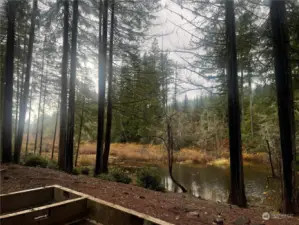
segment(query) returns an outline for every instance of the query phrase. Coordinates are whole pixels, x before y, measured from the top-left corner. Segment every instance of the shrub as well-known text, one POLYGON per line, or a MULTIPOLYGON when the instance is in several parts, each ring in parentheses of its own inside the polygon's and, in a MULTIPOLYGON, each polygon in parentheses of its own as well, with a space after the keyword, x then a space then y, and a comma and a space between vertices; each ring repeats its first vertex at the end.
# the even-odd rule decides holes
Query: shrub
POLYGON ((126 172, 118 168, 115 168, 111 170, 109 174, 114 178, 116 182, 124 183, 127 184, 128 184, 133 180, 125 173, 126 172))
POLYGON ((59 169, 58 164, 56 161, 52 160, 48 160, 48 163, 47 168, 54 169, 59 169))
POLYGON ((137 171, 136 184, 141 187, 157 191, 164 191, 164 187, 161 184, 161 177, 157 169, 148 167, 144 168, 143 168, 137 171))
POLYGON ((81 171, 80 170, 78 167, 75 167, 72 172, 73 175, 79 175, 81 171))
POLYGON ((108 174, 102 174, 98 175, 98 178, 105 180, 117 182, 128 184, 131 183, 132 179, 122 170, 118 168, 112 168, 108 174))
POLYGON ((98 178, 109 181, 114 181, 115 182, 116 181, 114 177, 110 174, 101 174, 97 176, 98 178))
POLYGON ((24 165, 27 166, 34 167, 38 167, 47 168, 48 166, 48 160, 37 155, 27 155, 24 160, 24 165))
POLYGON ((90 171, 90 168, 88 167, 81 167, 80 172, 81 170, 81 174, 85 175, 89 175, 90 171))

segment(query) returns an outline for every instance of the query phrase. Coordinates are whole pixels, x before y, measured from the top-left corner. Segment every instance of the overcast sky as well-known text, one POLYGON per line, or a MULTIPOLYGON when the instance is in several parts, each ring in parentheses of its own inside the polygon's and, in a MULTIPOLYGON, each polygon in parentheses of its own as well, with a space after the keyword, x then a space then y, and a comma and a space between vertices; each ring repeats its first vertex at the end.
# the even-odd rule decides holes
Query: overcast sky
MULTIPOLYGON (((173 2, 176 0, 161 0, 161 2, 163 9, 157 13, 157 20, 155 23, 159 24, 152 27, 149 33, 152 35, 156 34, 158 39, 159 47, 164 51, 168 52, 171 59, 179 64, 187 64, 181 58, 182 56, 185 60, 192 61, 192 56, 187 54, 175 52, 190 47, 191 35, 189 34, 194 32, 194 27, 181 17, 180 15, 182 15, 189 20, 194 19, 194 15, 190 12, 186 10, 181 9, 181 7, 173 2), (188 32, 184 31, 187 30, 188 32)), ((182 101, 186 92, 190 100, 201 93, 200 91, 191 91, 185 92, 185 91, 189 89, 194 89, 194 87, 187 84, 183 84, 180 90, 184 93, 177 97, 182 101)), ((186 80, 187 77, 192 77, 192 79, 197 79, 196 75, 189 72, 184 69, 178 71, 180 79, 186 80)), ((146 45, 148 49, 151 45, 153 39, 150 39, 146 45)))

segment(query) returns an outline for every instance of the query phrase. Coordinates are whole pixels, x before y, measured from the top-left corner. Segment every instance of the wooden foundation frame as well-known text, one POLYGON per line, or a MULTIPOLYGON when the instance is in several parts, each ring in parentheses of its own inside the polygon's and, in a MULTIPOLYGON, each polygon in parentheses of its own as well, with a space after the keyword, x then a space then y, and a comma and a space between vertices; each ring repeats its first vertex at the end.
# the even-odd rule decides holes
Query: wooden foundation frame
POLYGON ((3 225, 20 224, 27 225, 33 225, 37 224, 41 225, 60 224, 81 224, 80 221, 85 221, 83 224, 121 225, 171 225, 171 224, 161 220, 127 208, 99 199, 93 197, 58 185, 53 185, 40 188, 36 188, 2 195, 0 195, 0 224, 3 225))

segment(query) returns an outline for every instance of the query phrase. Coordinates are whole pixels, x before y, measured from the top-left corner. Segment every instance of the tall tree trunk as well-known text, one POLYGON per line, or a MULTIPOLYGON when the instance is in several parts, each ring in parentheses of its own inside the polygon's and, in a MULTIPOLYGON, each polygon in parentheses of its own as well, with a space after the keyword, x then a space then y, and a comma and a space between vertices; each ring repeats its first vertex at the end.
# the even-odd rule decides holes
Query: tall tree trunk
MULTIPOLYGON (((17 135, 18 121, 19 108, 20 94, 20 65, 21 61, 20 46, 20 35, 19 33, 17 40, 17 44, 16 48, 17 50, 17 59, 18 57, 16 71, 17 72, 16 76, 17 82, 16 99, 15 114, 15 126, 14 131, 15 139, 17 135)), ((20 29, 20 26, 18 26, 18 29, 20 29)))
POLYGON ((54 132, 53 137, 52 151, 51 156, 51 160, 53 160, 54 154, 55 144, 56 138, 57 126, 58 122, 59 110, 59 104, 58 104, 56 117, 55 124, 54 132))
POLYGON ((45 106, 46 99, 47 85, 47 75, 45 75, 44 90, 43 102, 42 111, 41 125, 40 136, 40 144, 39 155, 41 155, 43 144, 43 138, 44 122, 45 106))
MULTIPOLYGON (((19 76, 20 76, 19 72, 19 68, 20 60, 18 60, 17 65, 17 77, 16 75, 17 80, 17 84, 16 99, 15 116, 15 126, 14 131, 15 137, 16 139, 18 124, 18 117, 19 107, 20 91, 20 81, 19 76)), ((19 44, 19 39, 18 42, 19 44)), ((19 50, 19 45, 18 48, 19 50)))
POLYGON ((40 115, 41 106, 42 96, 42 87, 43 81, 44 65, 44 50, 43 48, 42 59, 42 66, 40 85, 39 101, 38 108, 37 122, 36 129, 35 140, 34 147, 34 154, 36 153, 38 138, 39 129, 40 115))
POLYGON ((21 92, 20 96, 22 97, 23 96, 24 88, 24 81, 26 69, 26 55, 27 39, 27 28, 25 32, 24 40, 23 44, 24 48, 22 56, 22 71, 21 86, 21 92))
POLYGON ((244 184, 242 152, 241 143, 240 118, 240 110, 239 99, 238 86, 237 63, 236 43, 235 24, 234 4, 233 0, 225 0, 226 16, 226 35, 228 59, 227 67, 228 81, 228 102, 229 124, 229 132, 230 154, 230 191, 229 202, 237 205, 241 207, 246 207, 246 201, 244 184))
POLYGON ((59 144, 59 149, 58 162, 59 168, 65 170, 65 163, 66 165, 65 158, 66 143, 67 133, 67 81, 68 59, 69 46, 68 41, 68 35, 69 25, 68 21, 69 13, 69 4, 68 0, 64 0, 63 2, 64 8, 64 21, 63 42, 63 56, 62 61, 61 82, 61 92, 60 113, 60 123, 59 144))
POLYGON ((294 114, 293 89, 292 88, 291 71, 289 59, 289 38, 287 28, 285 1, 272 0, 270 8, 270 15, 272 28, 272 32, 274 51, 275 75, 276 80, 277 98, 280 132, 282 163, 282 175, 283 179, 282 196, 282 202, 281 209, 283 213, 293 213, 297 211, 296 190, 296 173, 295 164, 296 158, 295 137, 294 114))
POLYGON ((177 100, 177 83, 178 75, 177 66, 177 62, 176 65, 175 74, 174 89, 174 96, 173 100, 174 108, 177 112, 178 111, 177 100))
POLYGON ((27 131, 26 146, 25 155, 27 155, 28 151, 28 147, 29 139, 30 129, 31 115, 31 111, 32 95, 33 91, 31 88, 30 92, 29 107, 29 115, 28 122, 27 131))
POLYGON ((105 148, 103 156, 103 171, 104 173, 108 173, 108 166, 110 147, 111 136, 112 116, 112 90, 113 70, 113 48, 114 28, 114 16, 115 4, 114 0, 112 0, 111 3, 111 21, 110 34, 109 63, 109 67, 108 88, 108 95, 107 112, 106 131, 105 144, 105 148))
MULTIPOLYGON (((4 69, 5 63, 1 63, 0 66, 0 130, 0 163, 2 160, 2 129, 3 121, 4 103, 4 79, 5 81, 4 72, 5 74, 4 69)), ((0 45, 0 52, 5 52, 5 48, 4 45, 0 45)), ((0 56, 1 57, 1 61, 4 61, 4 54, 0 56)))
POLYGON ((99 41, 100 39, 99 48, 99 55, 98 59, 99 63, 98 68, 98 84, 99 88, 98 97, 98 120, 97 141, 97 152, 96 156, 95 175, 101 173, 103 166, 103 160, 102 156, 103 152, 104 124, 104 120, 105 98, 105 90, 106 58, 107 46, 108 12, 108 0, 104 0, 104 5, 102 5, 102 1, 100 1, 99 30, 99 41), (103 16, 103 36, 101 33, 102 14, 103 16))
POLYGON ((250 110, 250 122, 251 134, 252 138, 254 134, 253 121, 253 101, 252 84, 252 69, 250 64, 248 72, 249 73, 248 76, 248 82, 249 90, 250 104, 249 106, 250 110))
POLYGON ((75 168, 77 165, 78 160, 80 145, 81 140, 82 128, 84 120, 84 112, 85 102, 85 98, 83 98, 83 100, 81 112, 80 121, 79 130, 78 139, 77 148, 75 162, 75 168))
POLYGON ((240 62, 241 72, 240 87, 240 93, 241 109, 241 119, 239 120, 243 121, 244 117, 244 74, 243 61, 243 57, 241 57, 240 62))
POLYGON ((19 163, 20 157, 21 149, 23 138, 24 129, 26 114, 27 105, 29 92, 29 87, 30 75, 32 60, 32 55, 34 39, 34 34, 35 26, 37 11, 37 0, 33 0, 33 6, 31 18, 31 24, 29 36, 29 42, 27 58, 26 74, 25 78, 24 87, 24 92, 21 99, 20 104, 19 122, 17 136, 15 140, 15 146, 14 159, 15 163, 19 163))
POLYGON ((12 109, 13 87, 13 78, 14 58, 14 54, 15 32, 15 25, 16 5, 17 3, 13 1, 8 1, 7 13, 8 17, 7 35, 6 52, 5 76, 4 81, 5 81, 4 90, 4 101, 3 105, 4 107, 2 129, 2 136, 1 134, 2 142, 2 162, 4 163, 11 162, 12 158, 12 109))
POLYGON ((187 191, 187 189, 176 180, 173 175, 173 160, 174 142, 173 135, 172 133, 171 120, 169 120, 167 126, 167 145, 168 161, 168 169, 169 175, 173 183, 177 186, 182 190, 182 192, 186 193, 187 191))
POLYGON ((269 159, 272 175, 272 177, 275 178, 277 177, 275 173, 274 167, 273 165, 272 154, 269 142, 266 138, 266 141, 265 139, 267 147, 269 159))
POLYGON ((72 30, 72 34, 71 65, 70 86, 69 96, 68 119, 67 145, 66 148, 66 171, 70 173, 72 173, 73 169, 73 159, 74 137, 74 124, 75 102, 75 88, 76 78, 77 50, 77 38, 78 14, 78 0, 74 0, 73 3, 73 13, 72 30))
POLYGON ((122 133, 123 139, 125 144, 126 143, 128 142, 128 139, 124 125, 123 121, 122 117, 123 119, 123 115, 121 113, 120 118, 120 122, 122 133))

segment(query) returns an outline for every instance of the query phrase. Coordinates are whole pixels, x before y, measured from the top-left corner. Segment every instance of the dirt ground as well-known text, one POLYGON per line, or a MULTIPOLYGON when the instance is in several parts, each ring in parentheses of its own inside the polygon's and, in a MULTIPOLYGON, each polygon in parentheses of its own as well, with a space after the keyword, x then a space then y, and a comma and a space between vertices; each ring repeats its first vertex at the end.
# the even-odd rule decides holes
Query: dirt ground
POLYGON ((262 208, 249 208, 245 209, 230 205, 196 198, 185 194, 167 193, 163 193, 152 191, 131 185, 124 184, 106 181, 100 179, 84 176, 76 176, 67 174, 62 172, 49 169, 35 168, 26 167, 15 165, 2 165, 0 169, 5 169, 0 172, 1 178, 0 193, 3 194, 20 190, 56 184, 64 186, 96 197, 164 220, 176 224, 188 225, 205 224, 212 224, 217 216, 224 221, 224 224, 236 224, 240 225, 247 224, 256 225, 260 224, 273 225, 299 225, 299 217, 287 217, 283 215, 271 215, 276 218, 265 221, 262 220, 262 213, 269 210, 262 208))

